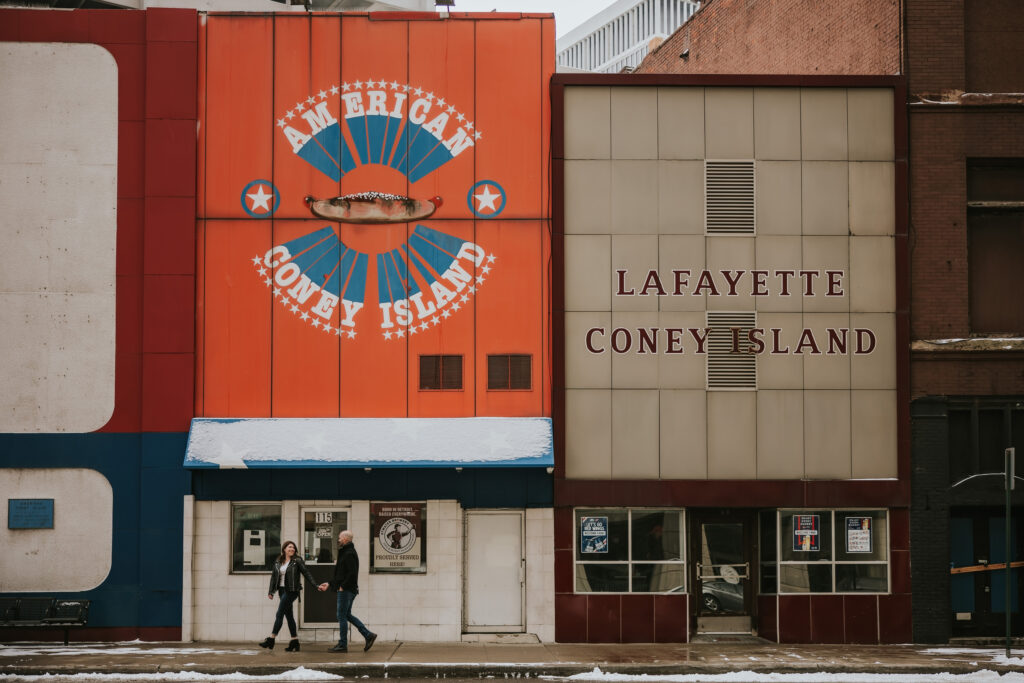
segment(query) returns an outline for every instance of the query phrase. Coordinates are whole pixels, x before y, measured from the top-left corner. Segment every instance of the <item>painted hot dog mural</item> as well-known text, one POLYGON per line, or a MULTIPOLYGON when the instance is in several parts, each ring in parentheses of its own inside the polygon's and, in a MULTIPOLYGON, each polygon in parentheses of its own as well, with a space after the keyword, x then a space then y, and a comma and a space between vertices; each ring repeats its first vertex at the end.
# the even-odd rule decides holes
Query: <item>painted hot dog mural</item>
POLYGON ((544 415, 548 404, 548 350, 544 332, 548 306, 547 94, 550 55, 541 48, 553 28, 550 19, 377 20, 373 15, 261 16, 209 16, 204 28, 205 96, 201 127, 200 245, 203 364, 199 415, 544 415), (487 393, 487 353, 529 353, 534 359, 534 388, 519 395, 487 393), (464 392, 429 397, 418 390, 419 355, 454 354, 463 357, 464 392), (537 52, 514 64, 478 47, 488 33, 498 43, 534 44, 537 52), (269 65, 268 78, 258 78, 241 65, 269 65))

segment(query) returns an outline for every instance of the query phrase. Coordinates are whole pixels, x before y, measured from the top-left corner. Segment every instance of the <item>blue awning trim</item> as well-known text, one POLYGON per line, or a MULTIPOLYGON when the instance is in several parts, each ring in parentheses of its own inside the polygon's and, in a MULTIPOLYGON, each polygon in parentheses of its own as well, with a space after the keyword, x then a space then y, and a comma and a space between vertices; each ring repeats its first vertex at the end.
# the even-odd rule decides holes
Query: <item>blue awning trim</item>
POLYGON ((547 418, 193 418, 184 463, 187 469, 339 468, 553 467, 554 463, 551 419, 547 418))

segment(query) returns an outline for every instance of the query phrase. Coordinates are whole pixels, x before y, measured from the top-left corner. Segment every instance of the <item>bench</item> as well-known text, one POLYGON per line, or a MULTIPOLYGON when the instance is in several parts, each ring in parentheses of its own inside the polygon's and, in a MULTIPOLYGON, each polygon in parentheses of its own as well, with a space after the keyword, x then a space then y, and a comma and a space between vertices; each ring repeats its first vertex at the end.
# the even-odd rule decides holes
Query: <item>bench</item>
POLYGON ((65 646, 69 643, 68 635, 71 628, 84 627, 87 621, 90 600, 71 600, 46 597, 34 597, 22 598, 0 597, 0 628, 52 628, 63 629, 65 646))

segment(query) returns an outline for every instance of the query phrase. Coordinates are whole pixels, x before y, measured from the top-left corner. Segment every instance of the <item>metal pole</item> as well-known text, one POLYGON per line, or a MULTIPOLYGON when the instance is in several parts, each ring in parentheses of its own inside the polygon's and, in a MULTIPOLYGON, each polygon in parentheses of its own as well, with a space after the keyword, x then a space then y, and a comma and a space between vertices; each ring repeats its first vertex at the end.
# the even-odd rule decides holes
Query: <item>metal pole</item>
POLYGON ((1005 654, 1008 660, 1010 658, 1011 648, 1011 582, 1012 575, 1011 564, 1011 493, 1015 485, 1015 448, 1005 448, 1004 454, 1005 476, 1005 540, 1004 544, 1005 554, 1005 654))

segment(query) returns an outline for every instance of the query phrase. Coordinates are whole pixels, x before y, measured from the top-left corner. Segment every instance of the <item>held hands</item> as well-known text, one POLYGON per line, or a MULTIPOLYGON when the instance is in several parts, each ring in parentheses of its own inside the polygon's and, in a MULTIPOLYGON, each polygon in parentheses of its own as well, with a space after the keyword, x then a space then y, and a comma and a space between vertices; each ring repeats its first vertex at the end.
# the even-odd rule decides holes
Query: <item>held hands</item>
POLYGON ((322 592, 327 591, 329 584, 325 582, 319 585, 318 585, 317 589, 322 592))

